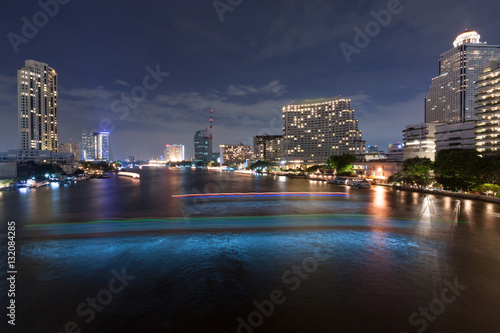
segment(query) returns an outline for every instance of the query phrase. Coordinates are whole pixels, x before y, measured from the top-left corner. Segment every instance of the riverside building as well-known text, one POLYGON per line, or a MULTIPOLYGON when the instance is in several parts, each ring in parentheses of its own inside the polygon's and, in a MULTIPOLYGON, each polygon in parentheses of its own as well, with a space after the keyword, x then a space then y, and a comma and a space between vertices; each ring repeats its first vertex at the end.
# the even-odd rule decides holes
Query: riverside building
POLYGON ((478 118, 475 131, 476 137, 476 149, 482 154, 500 153, 500 62, 494 62, 484 69, 484 72, 478 77, 476 87, 476 114, 478 118))
POLYGON ((467 122, 447 124, 440 125, 436 126, 435 138, 436 148, 436 152, 439 152, 440 150, 457 149, 475 149, 475 131, 476 121, 467 121, 467 122))
POLYGON ((236 145, 232 145, 226 144, 224 145, 220 145, 220 163, 229 166, 244 164, 246 164, 250 161, 254 161, 254 155, 252 146, 247 146, 242 144, 236 145))
POLYGON ((17 73, 18 95, 18 124, 19 146, 20 150, 45 150, 53 152, 58 152, 58 128, 57 75, 56 71, 45 63, 32 60, 25 60, 25 66, 18 69, 17 73))
POLYGON ((109 132, 102 131, 100 132, 92 132, 82 131, 82 160, 87 161, 109 161, 109 132))
POLYGON ((436 124, 430 123, 420 123, 422 124, 407 125, 403 133, 403 158, 404 160, 415 157, 428 158, 433 161, 435 160, 436 148, 436 124))
POLYGON ((167 144, 165 149, 164 152, 164 157, 165 161, 172 162, 179 162, 184 161, 185 156, 184 151, 185 153, 184 145, 178 144, 172 144, 174 145, 167 144))
POLYGON ((210 131, 208 129, 204 130, 200 130, 195 132, 194 139, 194 162, 201 162, 205 164, 211 161, 213 152, 212 149, 212 136, 210 131))
POLYGON ((283 153, 285 163, 289 165, 324 163, 331 155, 351 154, 359 156, 365 153, 365 143, 362 139, 362 131, 358 129, 358 121, 354 114, 355 110, 350 107, 350 99, 339 97, 295 102, 283 107, 283 153))
POLYGON ((476 119, 475 110, 475 82, 485 66, 492 60, 500 60, 500 46, 480 42, 480 35, 474 31, 465 31, 456 38, 453 44, 453 48, 440 55, 439 63, 439 75, 433 78, 428 95, 425 100, 425 123, 451 123, 462 122, 476 119))

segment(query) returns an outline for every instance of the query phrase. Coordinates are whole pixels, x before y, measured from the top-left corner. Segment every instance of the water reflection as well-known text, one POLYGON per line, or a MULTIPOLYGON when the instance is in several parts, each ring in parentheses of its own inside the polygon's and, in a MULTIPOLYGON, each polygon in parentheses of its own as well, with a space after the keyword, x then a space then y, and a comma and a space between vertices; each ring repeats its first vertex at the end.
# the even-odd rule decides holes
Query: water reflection
POLYGON ((284 176, 271 176, 229 173, 225 172, 183 169, 145 169, 140 171, 142 179, 136 180, 113 175, 108 179, 93 179, 85 182, 64 186, 36 189, 22 189, 1 193, 0 217, 4 220, 16 218, 22 224, 33 224, 79 222, 92 221, 104 219, 123 219, 233 216, 307 214, 343 214, 371 216, 377 219, 405 219, 419 221, 422 231, 426 230, 430 224, 440 221, 463 221, 475 223, 477 227, 498 231, 499 225, 495 223, 500 205, 470 200, 458 200, 453 198, 395 190, 387 187, 377 186, 365 190, 300 179, 291 179, 284 176), (213 193, 247 193, 249 192, 341 192, 349 195, 344 197, 267 197, 195 198, 188 200, 174 200, 171 195, 213 193), (460 201, 462 204, 457 218, 457 206, 460 201))

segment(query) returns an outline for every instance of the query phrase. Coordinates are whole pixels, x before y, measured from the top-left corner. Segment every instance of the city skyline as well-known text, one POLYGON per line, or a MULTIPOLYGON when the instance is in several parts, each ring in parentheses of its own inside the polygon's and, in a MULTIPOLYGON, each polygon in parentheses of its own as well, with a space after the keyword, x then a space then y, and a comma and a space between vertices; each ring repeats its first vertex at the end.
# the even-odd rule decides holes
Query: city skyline
POLYGON ((500 196, 500 41, 497 14, 500 4, 491 0, 457 1, 376 0, 372 1, 290 0, 122 1, 25 0, 5 2, 1 11, 0 114, 0 240, 6 253, 1 284, 6 332, 248 332, 500 332, 499 248, 500 196))
MULTIPOLYGON (((373 19, 371 11, 379 12, 386 8, 387 2, 378 2, 372 5, 332 4, 324 0, 311 3, 290 2, 285 11, 282 3, 267 4, 258 26, 252 25, 254 32, 243 30, 256 14, 263 11, 262 5, 244 3, 226 14, 222 23, 210 3, 200 4, 200 10, 191 10, 187 4, 164 5, 156 4, 141 10, 162 13, 172 19, 162 20, 156 15, 148 22, 134 21, 130 27, 125 26, 125 18, 133 13, 132 5, 117 8, 111 4, 98 4, 91 21, 95 23, 82 33, 82 19, 90 19, 90 10, 75 2, 60 6, 59 11, 25 44, 19 44, 17 54, 8 38, 4 38, 6 57, 0 66, 1 104, 0 112, 2 117, 0 152, 18 147, 10 138, 17 133, 11 125, 15 118, 16 97, 14 72, 27 58, 45 62, 56 69, 61 81, 59 85, 60 143, 76 139, 83 130, 105 129, 99 123, 112 127, 111 152, 116 159, 123 159, 130 154, 144 159, 159 154, 167 142, 178 142, 186 145, 186 156, 193 156, 192 133, 206 126, 206 113, 211 107, 217 111, 217 120, 214 130, 214 145, 243 142, 250 145, 249 137, 261 134, 280 134, 275 123, 281 108, 294 100, 329 97, 339 94, 351 99, 360 121, 359 126, 368 145, 378 145, 384 151, 389 143, 401 141, 401 131, 406 124, 424 122, 424 101, 440 54, 451 48, 454 38, 467 28, 478 31, 489 44, 498 44, 495 21, 488 19, 495 11, 476 4, 454 6, 448 1, 439 1, 432 4, 402 3, 402 10, 363 48, 347 62, 339 45, 344 42, 354 45, 355 27, 363 27, 373 19), (131 94, 135 87, 142 87, 144 78, 156 71, 159 81, 150 80, 149 85, 154 87, 141 102, 128 107, 121 94, 131 94), (342 10, 346 15, 340 23, 329 22, 332 10, 342 10), (116 27, 101 20, 104 14, 117 23, 116 27), (121 52, 130 42, 138 46, 128 52, 121 52), (136 35, 124 34, 123 29, 136 31, 136 35), (445 9, 449 15, 436 19, 445 9), (106 42, 114 37, 113 46, 106 42), (321 12, 319 17, 307 14, 321 12), (93 53, 89 50, 107 50, 93 53)), ((12 15, 1 24, 6 35, 11 32, 21 36, 24 16, 31 19, 41 8, 34 2, 30 12, 15 4, 7 4, 12 15)))
POLYGON ((432 83, 426 100, 425 111, 425 122, 430 123, 450 123, 463 122, 476 119, 475 112, 475 83, 477 78, 482 72, 485 67, 492 61, 500 60, 500 45, 491 45, 481 41, 480 36, 476 31, 467 31, 457 36, 452 48, 442 54, 439 60, 439 76, 432 78, 432 83))

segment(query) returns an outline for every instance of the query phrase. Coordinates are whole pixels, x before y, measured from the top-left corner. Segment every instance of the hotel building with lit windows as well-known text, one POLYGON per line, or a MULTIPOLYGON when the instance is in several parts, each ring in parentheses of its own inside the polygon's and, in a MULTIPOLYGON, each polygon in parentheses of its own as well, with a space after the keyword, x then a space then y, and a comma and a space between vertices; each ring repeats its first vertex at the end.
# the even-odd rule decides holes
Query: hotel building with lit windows
POLYGON ((354 114, 355 110, 350 107, 350 99, 339 97, 295 102, 282 108, 283 114, 283 154, 285 163, 289 165, 298 164, 313 164, 324 163, 331 155, 351 154, 359 156, 365 153, 365 143, 362 139, 362 131, 358 129, 358 121, 354 114))
POLYGON ((476 106, 475 110, 478 118, 475 129, 476 139, 476 149, 482 154, 500 153, 500 62, 496 62, 490 64, 477 79, 476 88, 476 106))
POLYGON ((45 150, 53 152, 58 152, 58 124, 57 91, 57 75, 56 71, 45 63, 32 60, 25 60, 25 66, 18 69, 17 73, 18 95, 18 118, 19 150, 45 150))
POLYGON ((82 160, 87 161, 109 161, 109 132, 102 131, 98 132, 92 132, 82 131, 82 160))
POLYGON ((246 164, 250 161, 254 161, 255 157, 252 146, 242 145, 244 144, 234 145, 224 144, 219 146, 220 150, 220 163, 227 166, 232 166, 235 164, 237 165, 242 164, 246 164))
POLYGON ((477 77, 481 74, 484 67, 491 61, 496 60, 500 60, 500 45, 490 45, 480 42, 480 35, 474 31, 465 31, 456 38, 453 44, 453 48, 440 55, 439 63, 439 75, 432 80, 429 92, 425 100, 425 123, 454 123, 467 121, 476 119, 475 110, 475 84, 477 77))
POLYGON ((172 144, 174 145, 167 144, 165 149, 164 152, 164 157, 165 161, 172 162, 180 162, 184 161, 185 156, 184 153, 185 152, 184 145, 180 144, 172 144))

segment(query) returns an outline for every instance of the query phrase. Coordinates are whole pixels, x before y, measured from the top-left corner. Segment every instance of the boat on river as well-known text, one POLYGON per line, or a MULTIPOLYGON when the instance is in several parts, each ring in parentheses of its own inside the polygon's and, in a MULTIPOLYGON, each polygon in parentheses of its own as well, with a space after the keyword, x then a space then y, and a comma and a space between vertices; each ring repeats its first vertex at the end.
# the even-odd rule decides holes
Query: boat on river
POLYGON ((354 180, 349 180, 347 183, 347 185, 351 187, 356 188, 362 189, 371 188, 371 186, 369 182, 365 179, 356 179, 354 180))

